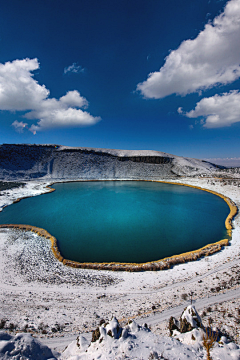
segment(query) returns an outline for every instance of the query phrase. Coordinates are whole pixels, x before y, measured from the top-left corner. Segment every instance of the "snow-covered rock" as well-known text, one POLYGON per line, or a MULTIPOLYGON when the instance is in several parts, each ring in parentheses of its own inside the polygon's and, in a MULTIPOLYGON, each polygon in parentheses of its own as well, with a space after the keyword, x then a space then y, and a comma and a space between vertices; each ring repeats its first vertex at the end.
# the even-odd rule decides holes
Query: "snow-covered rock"
POLYGON ((194 306, 193 305, 189 305, 183 312, 180 318, 180 331, 183 333, 190 331, 195 328, 198 328, 202 326, 201 319, 194 306))
POLYGON ((122 328, 120 326, 116 318, 113 318, 109 323, 101 325, 98 330, 99 338, 91 342, 87 348, 86 346, 86 342, 81 346, 79 337, 68 346, 61 356, 61 360, 99 359, 109 360, 126 359, 169 359, 174 360, 181 359, 183 360, 191 358, 198 359, 197 354, 195 350, 190 349, 176 340, 171 338, 158 336, 152 333, 146 325, 140 326, 134 321, 122 328))
MULTIPOLYGON (((94 331, 91 344, 87 344, 87 340, 80 335, 77 339, 70 344, 63 352, 61 356, 61 360, 69 360, 96 359, 109 360, 132 359, 144 359, 148 360, 155 359, 164 359, 179 360, 192 359, 196 360, 205 358, 206 352, 202 344, 204 330, 197 327, 198 313, 192 314, 194 307, 189 307, 181 317, 193 325, 193 329, 187 333, 182 334, 182 339, 176 339, 172 337, 166 337, 153 334, 146 324, 141 326, 134 321, 122 328, 115 317, 108 323, 103 324, 94 331)), ((240 350, 236 344, 222 341, 215 344, 211 352, 212 360, 225 360, 240 359, 240 350)))
POLYGON ((192 305, 188 305, 184 310, 181 316, 179 321, 173 317, 170 318, 169 322, 169 326, 170 334, 172 335, 174 330, 176 330, 180 332, 181 333, 185 333, 190 331, 194 329, 194 328, 198 328, 202 327, 202 324, 201 319, 194 306, 192 305))
POLYGON ((203 345, 203 339, 205 338, 209 339, 213 336, 213 348, 211 349, 211 353, 212 359, 222 359, 220 360, 229 359, 240 359, 240 350, 238 346, 234 343, 230 341, 217 330, 210 327, 204 327, 204 326, 198 313, 193 305, 189 305, 189 306, 185 308, 181 316, 179 321, 172 317, 170 318, 169 325, 170 335, 175 339, 186 345, 191 346, 196 352, 201 353, 207 353, 203 345))
POLYGON ((51 350, 47 346, 43 345, 37 340, 35 339, 29 334, 20 333, 15 336, 13 336, 4 332, 0 332, 0 359, 6 360, 10 359, 14 360, 26 360, 30 359, 35 360, 50 360, 56 359, 51 350))

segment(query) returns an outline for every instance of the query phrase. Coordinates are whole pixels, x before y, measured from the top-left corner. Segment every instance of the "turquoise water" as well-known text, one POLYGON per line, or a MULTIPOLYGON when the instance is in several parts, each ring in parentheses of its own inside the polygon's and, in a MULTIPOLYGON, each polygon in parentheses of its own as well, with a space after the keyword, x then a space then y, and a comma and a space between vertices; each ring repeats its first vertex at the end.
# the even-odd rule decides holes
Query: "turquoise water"
POLYGON ((54 184, 55 192, 21 200, 20 202, 7 207, 0 214, 0 224, 7 224, 11 223, 32 225, 46 229, 51 234, 57 238, 60 251, 64 258, 82 262, 146 262, 197 249, 209 243, 215 242, 227 237, 225 227, 225 220, 229 212, 229 208, 225 201, 217 196, 207 192, 183 186, 150 182, 132 181, 97 181, 95 182, 81 182, 54 184))

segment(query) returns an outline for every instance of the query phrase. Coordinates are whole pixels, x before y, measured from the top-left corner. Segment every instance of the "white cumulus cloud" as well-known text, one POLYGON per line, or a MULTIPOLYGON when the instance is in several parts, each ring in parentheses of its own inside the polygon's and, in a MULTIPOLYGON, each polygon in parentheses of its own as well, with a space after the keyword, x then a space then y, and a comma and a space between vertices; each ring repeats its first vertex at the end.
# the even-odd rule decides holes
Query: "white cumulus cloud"
POLYGON ((195 39, 183 41, 177 50, 171 51, 167 57, 163 66, 160 70, 149 74, 147 80, 137 85, 137 90, 140 91, 145 98, 153 98, 157 99, 162 98, 174 93, 182 95, 213 87, 218 84, 226 84, 232 82, 240 77, 240 0, 232 0, 227 3, 223 13, 216 17, 212 23, 208 23, 195 39))
POLYGON ((81 67, 83 66, 78 65, 75 63, 73 63, 73 64, 69 66, 64 68, 64 74, 69 73, 67 72, 78 73, 82 73, 86 70, 83 68, 81 67))
POLYGON ((31 125, 30 129, 34 134, 38 131, 48 129, 59 127, 73 127, 94 125, 100 118, 93 117, 87 112, 80 109, 75 109, 70 107, 68 108, 57 107, 49 112, 47 111, 38 111, 29 113, 24 117, 31 118, 40 118, 40 121, 38 121, 37 125, 31 125))
POLYGON ((15 129, 17 132, 22 133, 24 128, 26 128, 28 124, 21 121, 22 122, 20 122, 16 120, 12 123, 12 125, 15 129))
POLYGON ((74 91, 70 91, 65 95, 60 98, 60 102, 64 104, 69 106, 73 106, 87 108, 88 106, 88 102, 84 97, 80 96, 79 92, 75 90, 74 91))
POLYGON ((202 117, 203 121, 202 122, 204 127, 209 128, 216 128, 228 126, 240 121, 240 92, 235 90, 229 93, 225 93, 221 95, 215 95, 211 97, 203 99, 197 103, 195 109, 184 114, 190 118, 195 118, 202 117))
POLYGON ((37 81, 33 79, 32 71, 39 69, 39 63, 37 59, 29 59, 28 58, 21 60, 15 60, 11 62, 7 62, 4 64, 0 64, 0 110, 16 110, 21 111, 30 109, 34 108, 41 102, 49 96, 49 90, 43 85, 39 85, 37 81))
POLYGON ((24 128, 29 128, 34 134, 38 131, 52 128, 63 127, 71 127, 86 126, 93 125, 102 119, 99 117, 94 117, 86 111, 82 110, 88 108, 88 102, 77 90, 69 91, 59 99, 53 98, 49 98, 50 91, 44 85, 40 85, 33 77, 32 71, 39 69, 39 63, 37 59, 26 59, 20 60, 15 60, 4 64, 0 64, 0 110, 19 111, 29 111, 23 116, 29 120, 38 119, 37 125, 32 124, 31 126, 24 122, 14 121, 13 126, 18 132, 22 132, 24 128))

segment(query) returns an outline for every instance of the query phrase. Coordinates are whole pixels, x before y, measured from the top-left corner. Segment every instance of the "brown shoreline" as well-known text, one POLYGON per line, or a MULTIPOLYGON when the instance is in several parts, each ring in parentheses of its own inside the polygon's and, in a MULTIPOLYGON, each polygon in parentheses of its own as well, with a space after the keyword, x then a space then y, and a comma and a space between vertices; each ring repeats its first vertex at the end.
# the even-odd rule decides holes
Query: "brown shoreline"
MULTIPOLYGON (((65 265, 76 268, 119 271, 130 271, 134 272, 143 271, 153 271, 169 269, 172 266, 178 264, 196 260, 204 256, 208 256, 221 250, 225 246, 229 245, 229 239, 224 239, 212 244, 209 244, 197 250, 184 253, 165 258, 160 260, 143 263, 120 263, 116 262, 106 263, 81 263, 63 258, 57 246, 57 239, 44 229, 29 225, 15 224, 1 224, 0 228, 16 228, 25 231, 31 231, 51 241, 51 249, 56 259, 63 263, 65 265)), ((225 226, 231 236, 231 234, 233 217, 237 214, 238 209, 235 203, 229 198, 214 191, 187 184, 165 181, 153 181, 155 182, 186 186, 209 192, 222 198, 228 205, 230 209, 230 212, 225 221, 225 226)), ((22 198, 18 198, 14 203, 19 202, 22 198)), ((52 190, 50 192, 54 191, 56 190, 47 186, 46 187, 52 190)), ((137 180, 140 181, 149 181, 147 180, 137 180)))
MULTIPOLYGON (((48 185, 45 187, 49 189, 49 192, 40 194, 39 195, 47 194, 55 191, 56 190, 50 187, 52 184, 48 185)), ((18 198, 17 199, 13 201, 13 204, 20 202, 23 198, 24 199, 32 197, 33 196, 24 196, 26 197, 18 198)), ((10 205, 7 205, 2 208, 9 206, 10 205)))

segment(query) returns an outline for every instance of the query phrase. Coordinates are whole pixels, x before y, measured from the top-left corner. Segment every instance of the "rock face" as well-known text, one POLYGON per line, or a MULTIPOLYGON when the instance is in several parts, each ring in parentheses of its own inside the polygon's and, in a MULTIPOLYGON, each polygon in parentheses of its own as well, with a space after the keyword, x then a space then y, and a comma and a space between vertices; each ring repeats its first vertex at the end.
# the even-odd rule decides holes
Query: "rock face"
POLYGON ((193 305, 189 305, 189 306, 185 308, 181 316, 179 321, 174 318, 175 317, 171 317, 169 321, 169 329, 171 337, 173 335, 173 331, 176 330, 180 332, 180 333, 184 333, 189 332, 196 328, 201 328, 202 326, 201 318, 193 305))
POLYGON ((87 180, 103 179, 125 179, 132 180, 137 179, 156 180, 162 178, 175 178, 179 176, 194 175, 211 172, 217 169, 216 165, 200 160, 180 157, 156 151, 143 151, 98 149, 88 148, 75 148, 56 145, 37 145, 15 144, 4 144, 0 146, 0 180, 10 180, 19 179, 26 180, 33 179, 74 180, 89 179, 87 180))

